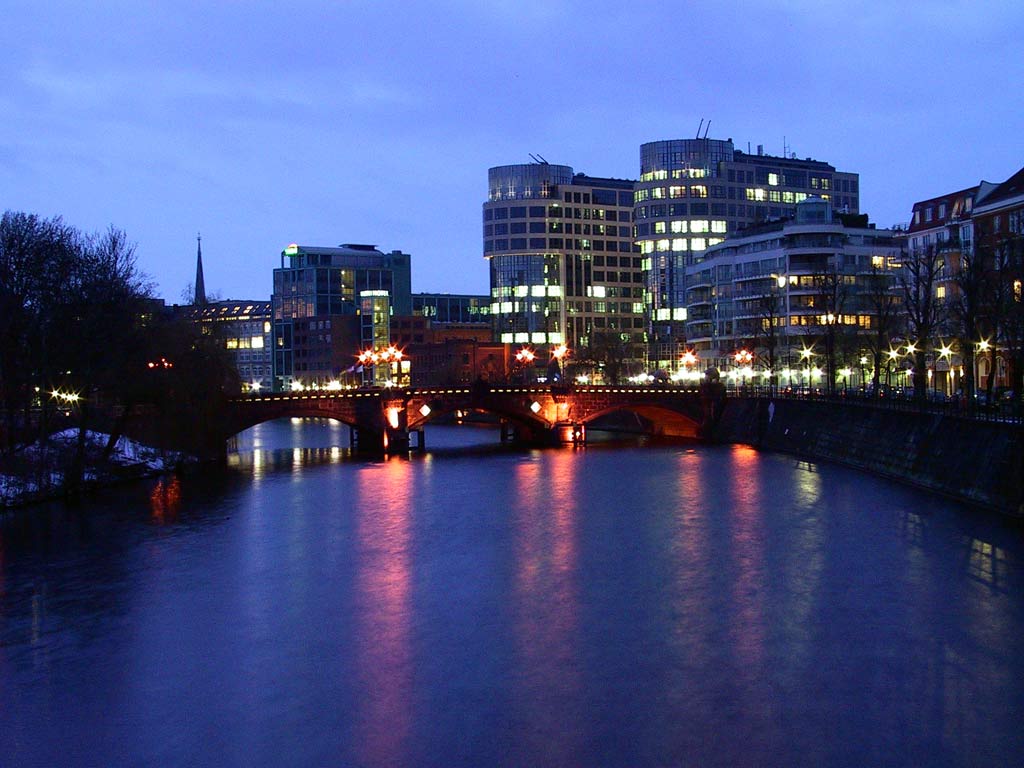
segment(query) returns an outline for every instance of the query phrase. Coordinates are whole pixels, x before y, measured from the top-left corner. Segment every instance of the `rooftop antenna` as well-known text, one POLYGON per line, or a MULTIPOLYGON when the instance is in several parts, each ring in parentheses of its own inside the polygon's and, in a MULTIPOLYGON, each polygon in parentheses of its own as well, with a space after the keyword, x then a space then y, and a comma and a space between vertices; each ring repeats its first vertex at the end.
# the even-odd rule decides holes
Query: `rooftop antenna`
POLYGON ((703 123, 704 121, 702 117, 695 138, 699 139, 701 134, 701 130, 703 127, 703 123))
POLYGON ((705 139, 707 138, 707 134, 710 127, 711 122, 709 118, 706 126, 705 126, 703 138, 705 139))
POLYGON ((536 163, 540 164, 541 161, 532 153, 528 153, 529 157, 536 163))
POLYGON ((541 155, 538 152, 538 158, 539 156, 541 162, 546 165, 549 164, 547 160, 541 155))

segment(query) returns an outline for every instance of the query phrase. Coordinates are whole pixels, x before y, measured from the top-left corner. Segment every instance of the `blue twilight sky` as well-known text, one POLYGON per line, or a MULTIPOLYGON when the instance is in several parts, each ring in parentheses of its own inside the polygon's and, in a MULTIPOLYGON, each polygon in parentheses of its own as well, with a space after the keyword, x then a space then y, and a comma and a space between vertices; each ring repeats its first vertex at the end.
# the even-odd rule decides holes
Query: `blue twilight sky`
POLYGON ((882 226, 907 221, 912 202, 986 180, 1001 181, 1024 165, 1024 2, 1002 2, 658 2, 547 0, 272 2, 74 2, 5 0, 0 37, 0 208, 56 215, 87 231, 114 225, 126 231, 160 296, 176 303, 194 275, 195 235, 202 231, 207 289, 228 298, 267 298, 282 247, 293 241, 316 246, 358 241, 413 254, 413 290, 486 293, 489 279, 481 250, 480 211, 488 166, 528 161, 530 151, 588 174, 636 178, 641 142, 694 136, 701 118, 712 120, 709 135, 781 154, 784 139, 800 157, 813 157, 861 175, 861 208, 882 226))

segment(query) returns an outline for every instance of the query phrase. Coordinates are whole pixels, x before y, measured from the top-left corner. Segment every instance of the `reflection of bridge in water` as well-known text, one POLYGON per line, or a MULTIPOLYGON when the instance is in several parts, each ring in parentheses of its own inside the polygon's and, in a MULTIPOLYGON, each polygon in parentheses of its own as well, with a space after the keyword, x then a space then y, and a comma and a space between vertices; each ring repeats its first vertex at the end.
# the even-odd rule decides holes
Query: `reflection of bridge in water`
POLYGON ((552 444, 562 442, 585 442, 587 425, 614 412, 630 412, 642 417, 653 435, 699 437, 708 418, 708 406, 697 389, 600 386, 529 388, 479 386, 419 389, 380 389, 331 392, 295 392, 239 397, 229 400, 221 424, 208 426, 212 431, 203 441, 206 446, 224 445, 230 437, 254 425, 274 419, 290 417, 332 418, 349 425, 354 449, 372 453, 408 451, 413 433, 417 435, 416 446, 424 446, 423 429, 431 421, 457 412, 490 414, 500 420, 503 438, 534 444, 552 444))

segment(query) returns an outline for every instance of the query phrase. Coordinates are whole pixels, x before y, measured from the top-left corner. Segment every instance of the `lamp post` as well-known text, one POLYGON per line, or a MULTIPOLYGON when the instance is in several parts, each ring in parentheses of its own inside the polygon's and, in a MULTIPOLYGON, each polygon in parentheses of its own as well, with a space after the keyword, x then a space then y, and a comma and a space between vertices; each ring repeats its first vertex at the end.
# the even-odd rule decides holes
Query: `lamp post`
POLYGON ((750 368, 753 358, 752 353, 746 349, 740 349, 735 352, 734 359, 738 367, 737 371, 741 387, 745 389, 745 377, 750 368))
POLYGON ((377 349, 371 348, 361 351, 357 357, 359 363, 370 370, 369 376, 364 375, 364 381, 368 381, 375 386, 392 386, 406 383, 403 369, 404 353, 392 344, 385 348, 377 349), (383 376, 379 371, 378 366, 384 366, 383 376))
POLYGON ((532 365, 536 356, 534 351, 527 347, 523 347, 518 350, 515 356, 518 365, 516 370, 523 375, 523 383, 528 383, 526 373, 527 367, 532 365))
POLYGON ((807 387, 807 391, 809 391, 811 375, 812 349, 805 347, 801 349, 800 356, 804 365, 806 378, 805 379, 805 383, 807 387))
POLYGON ((563 343, 552 349, 552 357, 557 361, 558 365, 559 377, 560 383, 564 383, 564 358, 568 355, 569 351, 568 347, 563 343))
POLYGON ((692 382, 694 375, 694 370, 699 361, 695 352, 691 350, 686 350, 682 356, 681 361, 684 367, 684 377, 688 382, 692 382))

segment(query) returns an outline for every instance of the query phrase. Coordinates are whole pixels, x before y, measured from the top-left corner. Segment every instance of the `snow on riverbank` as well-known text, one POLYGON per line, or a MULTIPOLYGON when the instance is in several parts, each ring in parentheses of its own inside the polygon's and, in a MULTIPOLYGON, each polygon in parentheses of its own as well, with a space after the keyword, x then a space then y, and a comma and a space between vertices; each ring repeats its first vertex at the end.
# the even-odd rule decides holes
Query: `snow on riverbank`
MULTIPOLYGON (((55 496, 63 489, 65 473, 77 451, 80 431, 74 428, 55 433, 44 442, 34 444, 17 453, 0 474, 0 506, 11 506, 55 496)), ((120 437, 106 462, 102 455, 111 436, 100 432, 86 431, 85 436, 85 449, 86 459, 83 479, 90 484, 101 484, 129 477, 139 477, 157 474, 174 468, 187 459, 183 453, 171 451, 163 452, 125 437, 120 437)))

